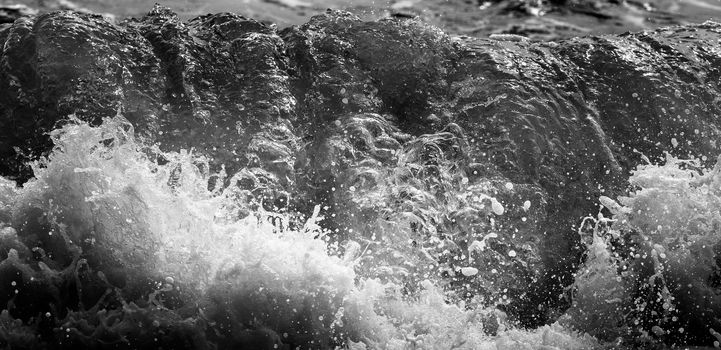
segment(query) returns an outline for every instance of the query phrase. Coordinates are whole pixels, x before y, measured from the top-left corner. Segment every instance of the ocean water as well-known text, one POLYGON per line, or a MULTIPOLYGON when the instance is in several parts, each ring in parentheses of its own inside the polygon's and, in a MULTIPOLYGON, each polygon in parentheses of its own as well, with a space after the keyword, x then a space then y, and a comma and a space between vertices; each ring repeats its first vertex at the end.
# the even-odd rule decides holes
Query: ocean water
POLYGON ((600 198, 604 210, 584 221, 579 231, 588 243, 587 259, 575 278, 573 306, 556 323, 533 330, 515 328, 502 312, 469 303, 448 303, 442 288, 429 279, 420 282, 419 292, 409 296, 401 292, 402 286, 357 271, 358 261, 373 262, 374 256, 350 237, 342 255, 334 255, 327 233, 318 224, 324 212, 319 206, 303 225, 291 226, 285 215, 261 210, 244 217, 233 188, 223 188, 225 174, 210 174, 206 160, 187 150, 164 152, 136 141, 132 126, 119 115, 94 128, 75 119, 51 133, 55 148, 47 158, 32 164, 36 177, 20 189, 10 180, 0 179, 0 296, 9 309, 0 315, 0 339, 13 348, 41 348, 45 343, 64 348, 231 348, 264 349, 287 348, 410 349, 585 349, 651 346, 684 342, 684 327, 707 327, 702 332, 715 336, 713 315, 699 316, 696 306, 702 303, 707 310, 718 310, 721 300, 711 284, 716 272, 717 228, 721 221, 721 167, 703 169, 698 161, 669 158, 664 165, 641 165, 629 180, 636 191, 623 198, 600 198))

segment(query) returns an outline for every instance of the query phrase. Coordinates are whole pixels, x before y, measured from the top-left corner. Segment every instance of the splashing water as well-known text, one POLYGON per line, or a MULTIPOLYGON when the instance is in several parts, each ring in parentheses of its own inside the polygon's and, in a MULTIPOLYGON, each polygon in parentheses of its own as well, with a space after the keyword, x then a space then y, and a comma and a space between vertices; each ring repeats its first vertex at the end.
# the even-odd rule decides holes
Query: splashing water
MULTIPOLYGON (((19 189, 4 178, 0 183, 0 248, 6 253, 0 267, 0 275, 15 274, 22 277, 19 295, 38 287, 53 291, 65 285, 60 280, 71 280, 78 304, 66 303, 67 313, 60 309, 34 310, 52 321, 53 335, 62 347, 87 346, 94 341, 129 343, 158 347, 171 334, 187 333, 186 348, 206 348, 209 341, 223 347, 277 348, 288 344, 308 348, 393 349, 512 349, 593 348, 599 346, 592 337, 577 335, 558 324, 531 331, 509 328, 502 312, 446 302, 440 289, 426 280, 417 296, 410 298, 402 295, 400 286, 355 275, 352 251, 347 257, 330 256, 319 225, 318 209, 301 230, 285 229, 274 223, 288 219, 282 215, 260 211, 242 219, 235 214, 238 204, 232 188, 208 190, 208 182, 223 182, 222 176, 209 174, 206 161, 190 152, 166 153, 143 146, 134 139, 132 126, 120 116, 95 127, 76 121, 51 133, 55 148, 47 159, 32 165, 37 177, 19 189)), ((28 328, 5 312, 0 319, 8 343, 28 341, 28 328)), ((48 292, 48 299, 63 299, 62 292, 48 292)))
POLYGON ((598 218, 587 218, 581 228, 581 235, 590 236, 588 259, 577 275, 575 284, 576 292, 574 304, 561 323, 609 341, 622 338, 631 341, 631 345, 649 347, 654 343, 677 344, 690 343, 716 345, 717 337, 714 329, 720 327, 721 301, 718 291, 721 268, 718 258, 721 246, 718 229, 721 219, 721 159, 712 170, 706 169, 696 160, 683 160, 668 156, 664 166, 642 165, 634 172, 629 181, 636 190, 627 197, 620 197, 618 202, 606 197, 601 197, 601 204, 611 212, 613 220, 599 213, 598 218))

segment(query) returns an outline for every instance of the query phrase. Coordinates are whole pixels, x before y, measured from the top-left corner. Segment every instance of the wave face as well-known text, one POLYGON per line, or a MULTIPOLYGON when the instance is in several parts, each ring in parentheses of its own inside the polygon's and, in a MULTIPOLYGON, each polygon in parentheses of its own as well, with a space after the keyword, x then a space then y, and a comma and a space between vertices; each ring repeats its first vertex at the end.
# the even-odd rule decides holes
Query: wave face
POLYGON ((307 348, 357 347, 530 347, 591 348, 620 338, 616 345, 713 344, 717 333, 697 325, 715 323, 715 252, 712 211, 699 212, 708 227, 700 248, 683 248, 665 239, 697 242, 674 232, 694 229, 682 207, 660 207, 648 193, 674 190, 664 174, 643 182, 644 173, 704 171, 718 154, 719 77, 718 24, 712 23, 617 36, 579 38, 556 43, 454 38, 418 20, 363 21, 348 13, 332 11, 283 32, 235 14, 206 15, 183 23, 170 11, 159 6, 145 17, 112 25, 100 16, 63 12, 21 18, 0 30, 3 47, 0 69, 0 163, 5 276, 14 283, 4 288, 8 311, 2 315, 5 341, 46 345, 155 347, 159 341, 172 348, 295 346, 307 348), (695 163, 666 162, 666 153, 682 159, 700 157, 695 163), (582 219, 598 211, 603 204, 605 218, 582 219), (642 162, 667 165, 642 168, 629 175, 642 162))

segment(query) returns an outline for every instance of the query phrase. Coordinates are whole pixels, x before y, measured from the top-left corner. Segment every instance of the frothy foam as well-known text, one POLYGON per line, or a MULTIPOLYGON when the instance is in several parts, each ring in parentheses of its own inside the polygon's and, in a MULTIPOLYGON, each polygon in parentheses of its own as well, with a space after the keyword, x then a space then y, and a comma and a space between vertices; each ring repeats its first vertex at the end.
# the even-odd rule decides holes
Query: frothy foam
MULTIPOLYGON (((181 304, 197 306, 185 319, 204 320, 205 333, 223 334, 239 344, 250 344, 260 338, 276 347, 281 342, 323 347, 344 346, 354 349, 440 349, 592 348, 598 344, 591 338, 578 336, 556 324, 528 332, 508 327, 503 313, 471 305, 449 305, 444 299, 442 290, 429 281, 423 282, 419 294, 411 297, 402 295, 400 286, 370 278, 359 278, 354 272, 355 258, 353 249, 344 257, 329 255, 323 232, 318 225, 319 209, 300 230, 290 230, 273 223, 289 219, 279 214, 260 211, 241 219, 235 214, 238 204, 232 188, 210 191, 207 185, 215 177, 207 171, 207 162, 189 152, 165 153, 143 146, 134 139, 132 126, 120 116, 95 127, 76 121, 51 133, 55 147, 48 159, 32 165, 37 177, 22 188, 15 188, 4 180, 0 187, 0 216, 26 243, 34 239, 42 243, 61 238, 63 242, 54 250, 46 244, 48 255, 58 270, 76 263, 81 255, 103 276, 119 266, 129 276, 142 276, 158 282, 149 307, 173 309, 156 294, 181 290, 181 304)), ((128 289, 109 281, 118 290, 128 289)), ((123 313, 135 309, 125 306, 123 313)))

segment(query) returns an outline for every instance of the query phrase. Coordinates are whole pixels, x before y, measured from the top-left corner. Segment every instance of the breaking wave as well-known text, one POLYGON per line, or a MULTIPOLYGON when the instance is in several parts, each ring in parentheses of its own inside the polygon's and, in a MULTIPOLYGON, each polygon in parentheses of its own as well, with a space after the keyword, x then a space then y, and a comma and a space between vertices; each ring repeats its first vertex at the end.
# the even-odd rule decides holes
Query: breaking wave
MULTIPOLYGON (((720 247, 716 231, 721 222, 721 167, 706 171, 697 162, 669 158, 664 166, 641 165, 629 181, 636 191, 620 199, 600 198, 605 209, 595 218, 587 218, 579 231, 588 240, 588 256, 573 285, 573 305, 558 323, 533 330, 518 329, 498 310, 463 302, 449 302, 435 280, 422 280, 416 293, 405 292, 402 286, 357 270, 360 262, 373 263, 373 254, 351 240, 341 249, 329 249, 330 235, 319 226, 323 213, 319 206, 303 225, 288 224, 294 220, 285 214, 264 211, 261 206, 248 216, 241 195, 224 174, 211 174, 207 160, 186 151, 172 154, 136 141, 131 124, 115 116, 96 128, 76 120, 50 133, 55 146, 49 157, 32 165, 36 177, 20 189, 10 180, 0 179, 0 306, 0 340, 4 346, 15 348, 100 348, 104 347, 198 349, 223 348, 475 349, 584 349, 696 341, 709 335, 721 337, 709 326, 718 323, 713 314, 698 316, 698 306, 717 309, 721 299, 712 289, 721 279, 715 257, 720 247)), ((503 212, 502 206, 489 196, 490 210, 503 212)), ((476 271, 460 271, 471 277, 476 271)))

